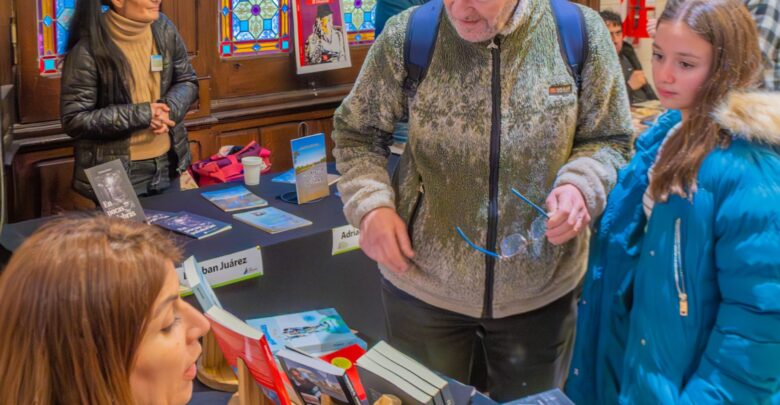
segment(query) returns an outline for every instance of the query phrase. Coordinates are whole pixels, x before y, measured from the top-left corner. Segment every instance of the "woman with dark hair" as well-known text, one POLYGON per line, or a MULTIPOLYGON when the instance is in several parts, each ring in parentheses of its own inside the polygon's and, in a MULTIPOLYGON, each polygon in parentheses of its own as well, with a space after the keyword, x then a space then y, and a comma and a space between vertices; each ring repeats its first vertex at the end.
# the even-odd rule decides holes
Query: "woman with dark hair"
POLYGON ((210 328, 207 319, 179 297, 179 284, 174 264, 181 257, 178 248, 156 229, 146 224, 100 216, 92 218, 67 218, 48 224, 27 239, 13 255, 0 280, 0 404, 38 404, 185 405, 192 397, 192 381, 196 374, 196 362, 202 351, 198 340, 210 328))
POLYGON ((744 5, 738 0, 670 0, 659 20, 653 46, 653 76, 662 105, 672 110, 636 140, 636 155, 620 173, 591 244, 589 267, 580 304, 575 353, 566 390, 576 404, 780 404, 780 194, 780 93, 756 93, 761 64, 756 28, 744 5))
POLYGON ((75 159, 73 186, 77 192, 94 200, 94 193, 85 175, 84 169, 119 158, 126 169, 137 195, 157 194, 168 188, 187 167, 191 160, 186 129, 182 123, 186 112, 198 95, 197 77, 189 61, 185 46, 172 22, 159 11, 161 0, 79 0, 74 14, 62 76, 61 101, 61 121, 66 133, 75 139, 74 149, 75 159))

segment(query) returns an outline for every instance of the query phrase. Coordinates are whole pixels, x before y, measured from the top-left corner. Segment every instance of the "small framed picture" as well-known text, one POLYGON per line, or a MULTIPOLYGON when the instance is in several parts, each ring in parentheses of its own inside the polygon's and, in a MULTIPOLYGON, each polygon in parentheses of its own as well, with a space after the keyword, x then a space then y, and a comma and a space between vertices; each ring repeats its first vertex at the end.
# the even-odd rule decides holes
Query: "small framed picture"
POLYGON ((294 37, 296 49, 296 60, 297 74, 303 74, 350 67, 351 63, 349 48, 349 42, 344 21, 342 6, 340 0, 292 0, 295 23, 294 37))

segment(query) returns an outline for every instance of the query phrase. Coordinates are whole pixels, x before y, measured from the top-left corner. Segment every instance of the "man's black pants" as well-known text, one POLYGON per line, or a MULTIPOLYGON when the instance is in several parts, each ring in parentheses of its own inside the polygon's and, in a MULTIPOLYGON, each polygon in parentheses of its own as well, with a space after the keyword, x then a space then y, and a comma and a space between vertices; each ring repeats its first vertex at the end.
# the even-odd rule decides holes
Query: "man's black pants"
POLYGON ((389 342, 392 346, 414 358, 433 370, 465 383, 470 382, 473 363, 474 345, 482 338, 487 370, 487 388, 490 395, 495 401, 504 402, 557 387, 562 387, 567 374, 572 352, 576 322, 576 289, 550 304, 530 312, 498 319, 474 318, 429 305, 400 290, 387 281, 383 279, 382 292, 389 342))

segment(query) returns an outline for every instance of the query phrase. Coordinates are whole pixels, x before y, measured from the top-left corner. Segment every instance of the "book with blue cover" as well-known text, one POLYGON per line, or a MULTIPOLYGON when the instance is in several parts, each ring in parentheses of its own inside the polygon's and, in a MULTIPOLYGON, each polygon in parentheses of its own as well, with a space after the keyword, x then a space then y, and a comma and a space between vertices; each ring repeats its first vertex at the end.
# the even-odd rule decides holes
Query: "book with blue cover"
POLYGON ((289 230, 311 225, 312 222, 302 218, 273 207, 269 207, 233 215, 234 218, 240 221, 256 227, 269 233, 274 234, 289 230))
POLYGON ((317 356, 341 349, 350 345, 357 344, 364 349, 368 349, 366 343, 352 332, 338 313, 334 308, 322 309, 262 318, 252 319, 245 321, 251 326, 263 332, 267 339, 272 352, 276 352, 286 346, 306 353, 313 356, 317 356))
POLYGON ((224 211, 227 212, 263 207, 268 205, 267 201, 251 192, 243 186, 238 186, 230 188, 200 193, 202 196, 224 211))
POLYGON ((146 217, 146 222, 150 224, 154 224, 158 221, 175 216, 178 213, 172 212, 155 210, 151 209, 143 209, 144 213, 146 217))
MULTIPOLYGON (((279 174, 272 178, 272 182, 290 184, 296 184, 295 168, 289 170, 279 174)), ((327 173, 328 182, 328 186, 332 185, 336 183, 340 180, 341 176, 339 174, 327 173)))
POLYGON ((163 228, 197 239, 203 239, 233 228, 230 224, 219 221, 194 214, 185 211, 181 211, 174 216, 156 221, 154 224, 163 228))
POLYGON ((293 163, 295 175, 295 181, 298 203, 301 204, 329 196, 330 189, 328 182, 326 145, 324 133, 320 133, 291 140, 291 149, 293 157, 293 163))

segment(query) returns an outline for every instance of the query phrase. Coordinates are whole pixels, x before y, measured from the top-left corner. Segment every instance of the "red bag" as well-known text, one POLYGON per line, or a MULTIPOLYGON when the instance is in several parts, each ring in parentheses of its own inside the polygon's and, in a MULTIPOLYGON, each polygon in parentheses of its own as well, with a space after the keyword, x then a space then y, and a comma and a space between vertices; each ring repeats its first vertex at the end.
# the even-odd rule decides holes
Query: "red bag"
POLYGON ((212 156, 207 159, 194 163, 190 166, 190 170, 195 180, 199 186, 205 186, 239 180, 243 178, 243 166, 240 161, 244 157, 257 156, 261 157, 265 166, 261 173, 268 173, 271 169, 271 163, 269 158, 272 152, 267 149, 263 148, 254 141, 253 141, 240 150, 225 156, 218 154, 212 156))

